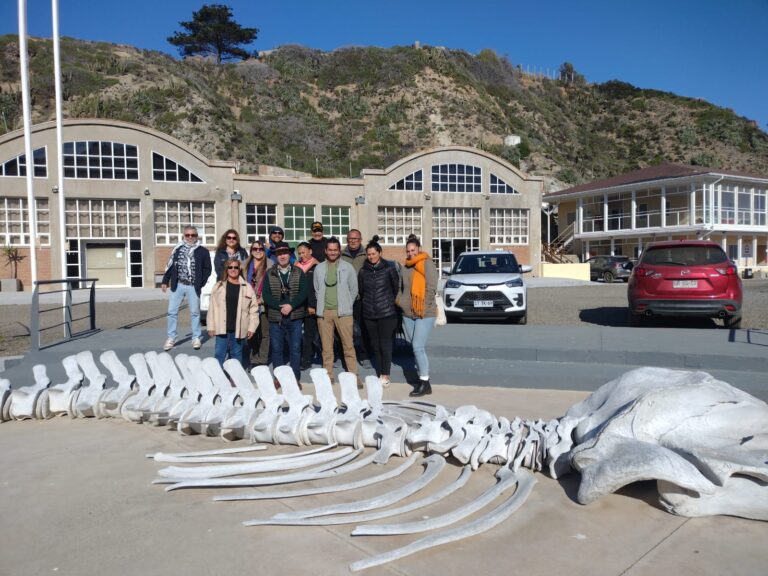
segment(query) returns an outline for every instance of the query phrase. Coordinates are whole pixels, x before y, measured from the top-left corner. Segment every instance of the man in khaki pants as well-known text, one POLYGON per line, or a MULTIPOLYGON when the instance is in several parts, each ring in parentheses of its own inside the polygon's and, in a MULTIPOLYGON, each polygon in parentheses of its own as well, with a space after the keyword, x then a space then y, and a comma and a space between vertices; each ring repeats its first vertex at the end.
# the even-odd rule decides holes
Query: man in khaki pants
POLYGON ((323 366, 333 381, 334 341, 334 330, 338 331, 342 346, 347 371, 357 375, 358 373, 353 337, 353 306, 358 294, 358 286, 357 273, 352 265, 340 259, 341 247, 338 238, 330 237, 325 248, 326 260, 316 266, 313 279, 317 298, 316 316, 318 317, 318 330, 321 337, 323 366))

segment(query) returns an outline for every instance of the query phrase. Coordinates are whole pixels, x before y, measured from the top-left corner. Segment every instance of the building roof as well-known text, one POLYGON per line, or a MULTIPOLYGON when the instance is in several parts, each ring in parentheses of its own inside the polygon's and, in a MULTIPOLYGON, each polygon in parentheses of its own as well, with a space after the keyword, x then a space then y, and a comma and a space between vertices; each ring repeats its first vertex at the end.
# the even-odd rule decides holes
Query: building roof
POLYGON ((543 198, 545 200, 578 193, 607 189, 632 184, 709 174, 716 175, 724 175, 754 179, 766 180, 766 177, 747 173, 696 166, 663 163, 612 177, 582 184, 559 191, 546 194, 543 198))

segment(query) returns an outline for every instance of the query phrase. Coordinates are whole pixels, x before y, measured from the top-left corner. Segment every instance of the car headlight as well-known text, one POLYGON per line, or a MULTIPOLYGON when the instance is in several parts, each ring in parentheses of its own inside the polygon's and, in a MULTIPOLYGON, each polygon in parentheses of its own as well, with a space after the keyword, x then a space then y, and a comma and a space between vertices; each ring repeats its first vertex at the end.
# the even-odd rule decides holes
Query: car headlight
POLYGON ((522 287, 523 285, 523 279, 521 278, 516 278, 518 279, 513 279, 506 282, 505 281, 505 286, 510 287, 522 287))
POLYGON ((446 283, 445 288, 458 288, 462 286, 462 283, 455 280, 450 280, 449 278, 446 283))

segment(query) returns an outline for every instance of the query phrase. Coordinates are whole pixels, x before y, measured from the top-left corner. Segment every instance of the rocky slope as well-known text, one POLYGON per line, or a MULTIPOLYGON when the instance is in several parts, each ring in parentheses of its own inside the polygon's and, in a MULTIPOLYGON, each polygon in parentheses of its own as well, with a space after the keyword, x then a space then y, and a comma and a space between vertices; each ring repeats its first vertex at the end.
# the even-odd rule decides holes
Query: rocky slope
MULTIPOLYGON (((488 49, 477 54, 431 47, 347 48, 328 53, 299 46, 286 46, 241 63, 218 65, 206 59, 177 60, 163 53, 65 38, 61 40, 65 116, 112 118, 147 125, 170 134, 212 158, 240 161, 242 172, 255 172, 261 163, 330 176, 356 175, 364 167, 380 168, 418 149, 449 144, 474 146, 494 152, 532 174, 545 176, 551 190, 665 161, 768 174, 768 135, 747 119, 704 101, 653 90, 643 90, 619 81, 589 85, 576 73, 573 83, 530 76, 488 49), (521 135, 521 145, 505 147, 505 135, 521 135)), ((0 134, 21 127, 17 38, 0 35, 0 134)), ((34 122, 54 118, 51 41, 33 39, 29 45, 34 122)))

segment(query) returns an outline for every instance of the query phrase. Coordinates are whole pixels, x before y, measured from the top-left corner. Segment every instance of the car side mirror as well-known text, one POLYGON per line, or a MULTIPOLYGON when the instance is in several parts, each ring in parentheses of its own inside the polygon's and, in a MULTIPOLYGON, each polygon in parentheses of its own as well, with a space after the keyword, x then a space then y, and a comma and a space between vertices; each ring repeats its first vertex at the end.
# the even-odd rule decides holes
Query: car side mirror
POLYGON ((442 273, 445 275, 449 276, 451 273, 451 267, 443 267, 442 269, 442 273))
POLYGON ((533 269, 531 265, 519 265, 520 273, 528 273, 532 272, 533 269))

